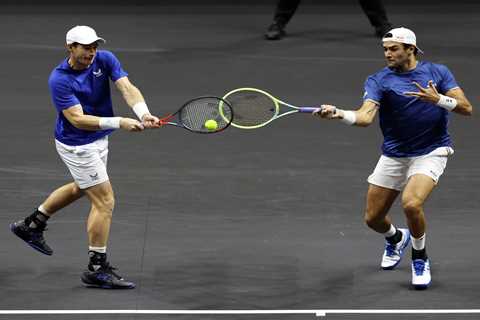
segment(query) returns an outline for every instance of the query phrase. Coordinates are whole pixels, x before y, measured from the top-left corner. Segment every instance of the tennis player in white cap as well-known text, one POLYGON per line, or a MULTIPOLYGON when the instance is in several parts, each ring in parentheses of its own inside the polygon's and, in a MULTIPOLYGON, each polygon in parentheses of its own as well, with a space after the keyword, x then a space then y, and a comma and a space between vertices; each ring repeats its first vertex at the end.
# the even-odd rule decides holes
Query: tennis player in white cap
POLYGON ((472 115, 472 106, 447 66, 419 60, 417 55, 422 52, 418 46, 414 32, 404 27, 393 29, 386 33, 382 40, 387 67, 368 77, 365 83, 365 89, 362 106, 356 111, 346 110, 330 105, 324 105, 316 114, 323 118, 338 119, 345 124, 363 127, 370 125, 378 112, 383 136, 382 154, 373 172, 368 178, 369 186, 367 194, 365 213, 365 222, 373 230, 383 235, 386 239, 385 249, 382 258, 381 267, 386 270, 394 269, 399 263, 408 245, 412 242, 412 285, 417 289, 426 289, 431 282, 430 263, 426 250, 426 222, 423 205, 437 184, 446 167, 447 159, 453 152, 452 142, 447 128, 451 112, 467 116, 472 115), (400 193, 402 206, 406 217, 408 228, 402 229, 395 227, 388 213, 394 201, 400 193))
POLYGON ((10 225, 11 230, 33 248, 47 255, 52 255, 53 251, 46 243, 43 235, 49 218, 55 213, 83 196, 87 197, 91 204, 87 225, 89 248, 89 261, 87 269, 80 277, 84 285, 112 289, 125 289, 134 288, 135 284, 122 278, 108 262, 106 253, 114 204, 114 195, 107 172, 108 137, 115 129, 122 129, 131 132, 138 132, 150 127, 159 127, 159 119, 151 114, 140 91, 130 82, 118 59, 110 51, 98 50, 98 45, 105 42, 90 26, 76 26, 66 33, 66 45, 69 56, 53 70, 48 81, 53 103, 57 111, 57 119, 55 131, 55 140, 57 152, 71 173, 73 181, 54 190, 35 211, 24 219, 10 225), (132 108, 138 119, 114 116, 110 90, 110 80, 114 83, 128 105, 132 108))

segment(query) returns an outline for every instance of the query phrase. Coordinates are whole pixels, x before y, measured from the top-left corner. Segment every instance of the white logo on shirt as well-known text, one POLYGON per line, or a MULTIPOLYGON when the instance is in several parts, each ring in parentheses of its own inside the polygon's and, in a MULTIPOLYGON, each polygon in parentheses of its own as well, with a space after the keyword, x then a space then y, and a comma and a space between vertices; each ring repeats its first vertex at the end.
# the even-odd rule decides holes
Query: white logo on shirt
POLYGON ((98 71, 93 71, 93 73, 95 77, 99 77, 103 75, 102 71, 99 67, 98 71))
POLYGON ((367 90, 366 92, 365 90, 363 97, 365 98, 368 94, 367 90))

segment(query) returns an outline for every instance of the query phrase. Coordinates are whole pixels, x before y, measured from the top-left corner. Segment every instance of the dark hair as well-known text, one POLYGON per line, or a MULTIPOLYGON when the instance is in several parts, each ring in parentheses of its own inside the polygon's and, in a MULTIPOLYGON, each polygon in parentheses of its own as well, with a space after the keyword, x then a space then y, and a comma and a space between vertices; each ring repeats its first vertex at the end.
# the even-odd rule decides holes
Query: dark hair
POLYGON ((405 49, 409 49, 407 48, 413 47, 414 49, 414 55, 416 56, 418 52, 418 48, 416 48, 416 46, 409 44, 402 44, 404 48, 405 49))

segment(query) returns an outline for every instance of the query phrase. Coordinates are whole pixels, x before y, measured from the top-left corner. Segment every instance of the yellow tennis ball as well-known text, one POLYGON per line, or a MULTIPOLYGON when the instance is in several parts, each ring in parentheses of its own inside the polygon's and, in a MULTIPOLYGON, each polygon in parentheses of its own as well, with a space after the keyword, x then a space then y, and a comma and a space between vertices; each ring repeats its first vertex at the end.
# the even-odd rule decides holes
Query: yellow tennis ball
POLYGON ((206 128, 211 131, 215 130, 218 128, 218 124, 217 121, 213 120, 214 119, 210 119, 205 122, 205 128, 206 128))

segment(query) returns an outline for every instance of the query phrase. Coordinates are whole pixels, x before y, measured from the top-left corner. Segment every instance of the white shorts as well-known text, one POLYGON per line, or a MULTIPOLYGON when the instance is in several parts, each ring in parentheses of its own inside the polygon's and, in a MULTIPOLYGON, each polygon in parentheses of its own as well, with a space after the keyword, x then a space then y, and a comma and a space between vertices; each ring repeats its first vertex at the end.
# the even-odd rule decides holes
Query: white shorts
POLYGON ((432 178, 436 184, 446 168, 447 160, 448 156, 453 154, 454 150, 449 147, 439 147, 430 153, 422 156, 401 158, 389 157, 382 155, 379 160, 372 174, 368 177, 367 181, 371 184, 390 189, 401 191, 411 176, 417 174, 423 174, 432 178))
POLYGON ((89 144, 77 146, 66 145, 56 140, 55 140, 57 152, 69 170, 75 182, 81 190, 104 182, 109 180, 107 172, 108 140, 108 136, 106 136, 89 144))

